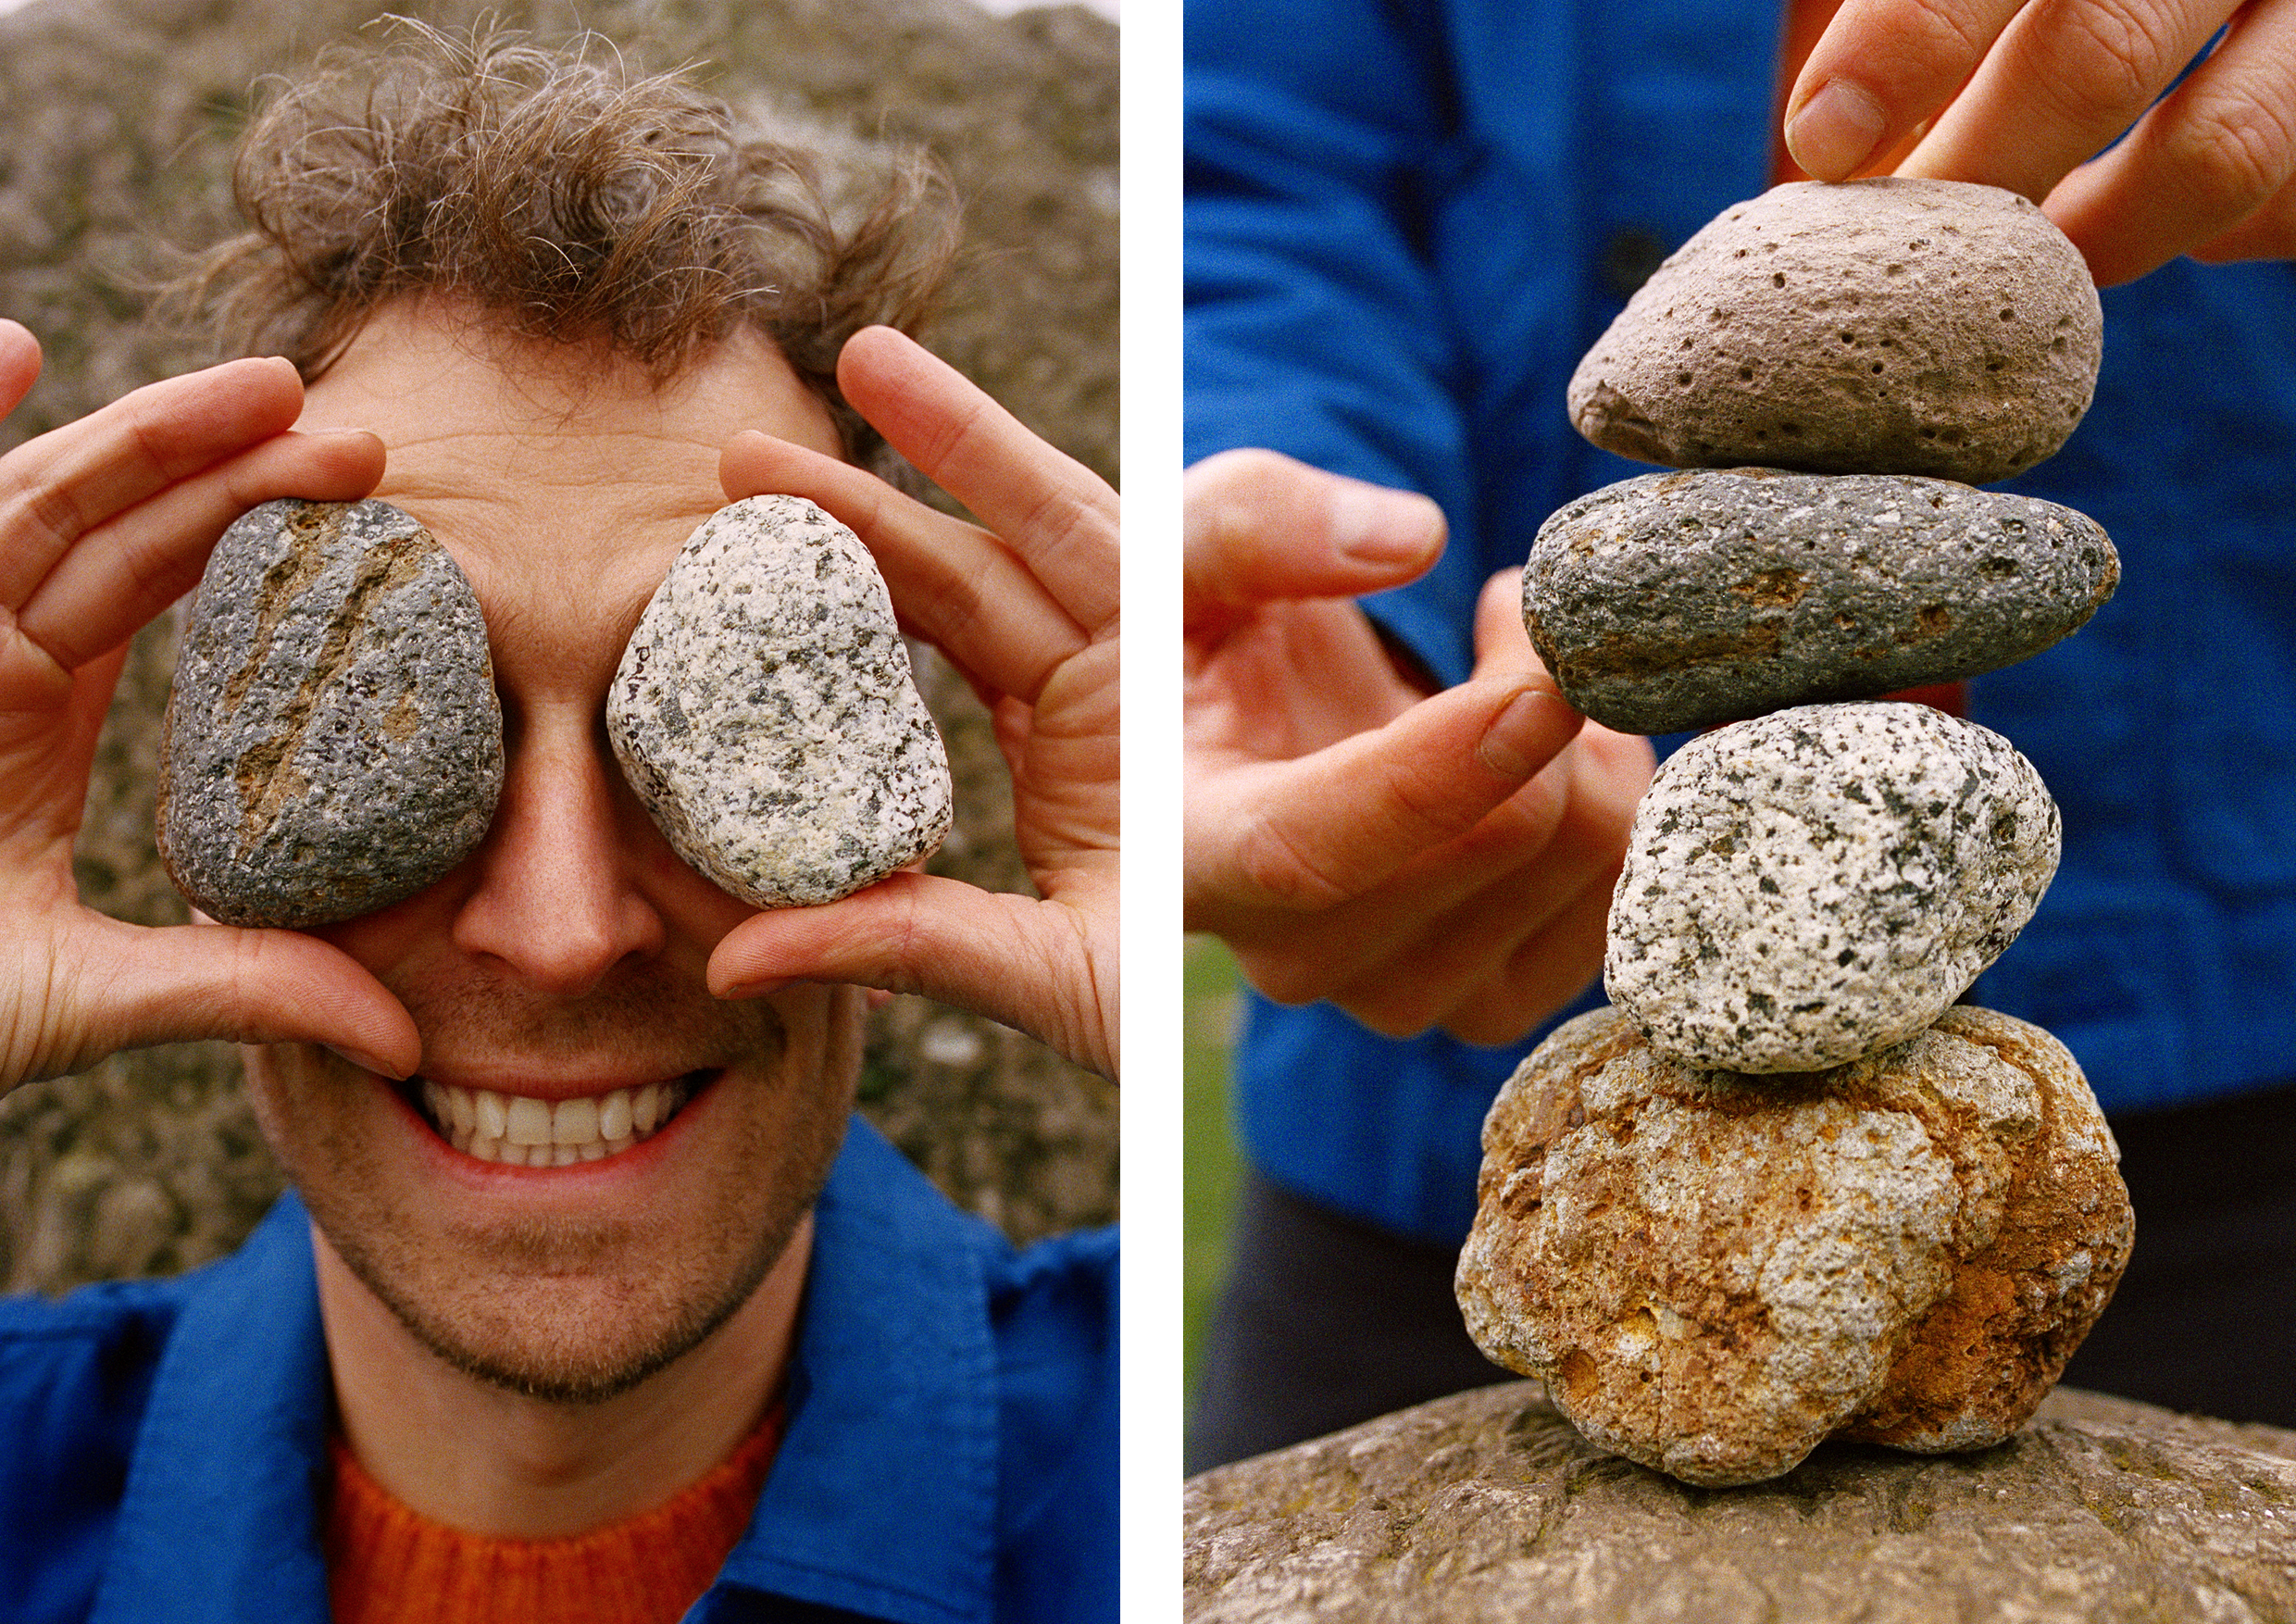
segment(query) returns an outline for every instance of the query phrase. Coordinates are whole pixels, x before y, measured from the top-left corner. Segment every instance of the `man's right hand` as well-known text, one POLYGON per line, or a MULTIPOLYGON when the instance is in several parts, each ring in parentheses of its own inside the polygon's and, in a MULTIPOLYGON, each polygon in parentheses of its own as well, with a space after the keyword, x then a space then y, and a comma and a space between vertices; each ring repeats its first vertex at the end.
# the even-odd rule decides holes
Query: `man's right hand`
POLYGON ((1253 984, 1280 1003, 1329 999, 1376 1031, 1401 1037, 1438 1025, 1470 1043, 1509 1043, 1567 1003, 1600 971, 1609 899, 1634 808, 1653 770, 1649 743, 1587 723, 1566 705, 1532 651, 1518 617, 1516 571, 1488 584, 1477 612, 1478 665, 1468 682, 1429 697, 1402 674, 1353 597, 1408 581, 1431 565, 1444 540, 1441 515, 1426 498, 1330 475, 1267 451, 1238 451, 1204 459, 1186 476, 1185 923, 1225 938, 1253 984))
MULTIPOLYGON (((243 360, 149 386, 0 457, 0 1087, 81 1069, 120 1048, 202 1038, 326 1043, 378 1070, 406 1076, 419 1061, 419 1043, 408 1014, 352 959, 310 936, 207 924, 150 930, 110 919, 80 903, 71 866, 95 743, 131 635, 195 583, 217 537, 241 513, 275 496, 354 500, 373 488, 384 464, 381 443, 365 433, 296 434, 302 384, 287 361, 243 360)), ((40 371, 39 344, 19 323, 0 320, 0 413, 15 409, 40 371)))

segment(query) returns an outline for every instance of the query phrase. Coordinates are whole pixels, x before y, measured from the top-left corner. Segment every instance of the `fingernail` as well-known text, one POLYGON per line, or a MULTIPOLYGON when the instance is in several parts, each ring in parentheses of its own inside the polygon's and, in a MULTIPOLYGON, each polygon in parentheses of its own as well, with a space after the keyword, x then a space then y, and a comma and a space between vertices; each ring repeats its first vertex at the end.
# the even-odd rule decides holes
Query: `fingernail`
POLYGON ((1825 180, 1839 180, 1852 174, 1871 154, 1880 139, 1887 122, 1886 111, 1871 94, 1853 82, 1830 80, 1787 122, 1785 143, 1796 164, 1807 174, 1825 180))
POLYGON ((1478 757, 1493 774, 1513 779, 1529 779, 1552 757, 1553 745, 1550 741, 1552 709, 1559 701, 1542 690, 1532 688, 1518 693, 1495 718, 1478 744, 1478 757))
POLYGON ((408 1073, 387 1064, 374 1056, 343 1045, 327 1044, 326 1048, 331 1053, 354 1066, 375 1073, 394 1081, 404 1081, 408 1073))
POLYGON ((755 980, 731 982, 719 992, 718 996, 725 999, 742 999, 765 995, 796 983, 797 978, 767 977, 755 980))
POLYGON ((1329 503, 1329 517, 1335 543, 1352 559, 1376 566, 1391 566, 1420 562, 1432 553, 1436 534, 1426 499, 1365 483, 1351 481, 1337 486, 1329 503))

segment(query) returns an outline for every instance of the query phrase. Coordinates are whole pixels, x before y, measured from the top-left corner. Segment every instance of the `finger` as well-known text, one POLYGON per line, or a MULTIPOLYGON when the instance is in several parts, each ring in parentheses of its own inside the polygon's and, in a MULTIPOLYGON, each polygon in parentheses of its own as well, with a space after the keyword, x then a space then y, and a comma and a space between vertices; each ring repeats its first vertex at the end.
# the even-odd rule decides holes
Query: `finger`
POLYGON ((1445 522, 1440 506, 1422 495, 1334 475, 1271 451, 1250 449, 1220 453, 1195 465, 1184 475, 1184 615, 1192 627, 1222 612, 1290 599, 1357 596, 1405 583, 1432 566, 1445 543, 1445 522))
MULTIPOLYGON (((1592 868, 1606 872, 1618 862, 1635 807, 1652 774, 1653 756, 1648 741, 1587 724, 1560 758, 1465 833, 1416 859, 1378 888, 1316 916, 1313 940, 1304 939, 1296 922, 1263 913, 1234 941, 1256 984, 1280 1002, 1304 1002, 1352 985, 1367 998, 1397 995, 1398 967, 1417 977, 1432 945, 1472 939, 1489 945, 1433 985, 1466 988, 1481 976, 1486 960, 1526 931, 1541 928, 1591 868, 1574 854, 1595 853, 1592 868), (1472 913, 1491 897, 1504 898, 1504 911, 1488 919, 1472 913)), ((1436 997, 1397 1018, 1397 1031, 1420 1031, 1447 1005, 1436 997)))
POLYGON ((2235 16, 2218 47, 2107 153, 2070 173, 2047 199, 2047 213, 2083 252, 2100 286, 2133 280, 2197 244, 2218 239, 2277 197, 2296 173, 2296 0, 2258 0, 2235 16))
POLYGON ((2192 258, 2215 265, 2243 260, 2296 257, 2296 181, 2290 181, 2266 204, 2231 230, 2189 250, 2192 258))
POLYGON ((947 653, 977 683, 1032 699, 1054 669, 1088 643, 1086 632, 1013 551, 989 532, 918 504, 861 469, 755 431, 730 440, 721 456, 720 480, 730 499, 767 493, 797 495, 815 502, 854 531, 879 564, 903 623, 947 653))
POLYGON ((1585 891, 1559 910, 1542 930, 1519 943, 1494 973, 1469 990, 1438 1022, 1445 1031, 1466 1042, 1484 1046, 1514 1043, 1584 993, 1601 976, 1606 946, 1609 906, 1616 871, 1616 865, 1593 878, 1585 891))
POLYGON ((362 431, 308 433, 285 432, 163 492, 98 527, 64 556, 31 594, 18 617, 19 626, 66 669, 123 642, 200 581, 207 556, 224 530, 247 510, 280 496, 320 501, 354 501, 371 491, 381 475, 386 456, 381 440, 362 431))
POLYGON ((1049 445, 971 382, 913 341, 890 328, 875 327, 853 335, 840 353, 837 380, 846 399, 926 476, 958 499, 1022 557, 1060 605, 1091 634, 1098 635, 1118 615, 1118 510, 1116 493, 1091 470, 1049 445))
POLYGON ((348 956, 317 938, 288 931, 244 930, 208 923, 151 931, 104 919, 98 929, 68 946, 62 955, 82 999, 96 1010, 81 1044, 98 1054, 155 1043, 215 1039, 254 1043, 301 1042, 326 1044, 382 1075, 404 1079, 420 1065, 420 1043, 412 1018, 380 982, 348 956))
POLYGON ((1537 672, 1543 678, 1547 674, 1529 641, 1522 612, 1522 569, 1517 567, 1500 570, 1487 581, 1479 596, 1473 621, 1477 676, 1537 672))
POLYGON ((2053 0, 2028 6, 2013 19, 1970 81, 1900 168, 1898 173, 1983 182, 2016 191, 2038 203, 2070 171, 2125 131, 2203 46, 2235 8, 2238 0, 2053 0))
POLYGON ((90 530, 171 484, 291 428, 301 409, 301 382, 292 364, 274 358, 240 361, 144 387, 81 420, 28 443, 0 460, 0 605, 20 606, 62 554, 90 530))
POLYGON ((720 997, 755 996, 797 979, 844 982, 924 995, 990 1017, 1029 1033, 1081 1065, 1114 1076, 1117 998, 1114 964, 1096 964, 1077 910, 1007 893, 988 893, 946 878, 904 871, 840 902, 816 907, 773 910, 753 917, 721 940, 708 963, 708 986, 720 997))
POLYGON ((1471 829, 1534 776, 1576 734, 1582 721, 1547 681, 1504 679, 1466 683, 1415 705, 1392 721, 1298 759, 1193 774, 1187 792, 1184 843, 1190 929, 1217 929, 1238 909, 1317 909, 1343 904, 1381 883, 1419 855, 1471 829))
POLYGON ((1845 0, 1807 57, 1787 100, 1784 140, 1795 165, 1812 177, 1827 181, 1845 180, 1945 105, 1966 80, 2025 0, 1845 0))
POLYGON ((37 340, 30 331, 15 320, 0 319, 0 417, 13 411, 31 388, 41 372, 42 352, 37 340))

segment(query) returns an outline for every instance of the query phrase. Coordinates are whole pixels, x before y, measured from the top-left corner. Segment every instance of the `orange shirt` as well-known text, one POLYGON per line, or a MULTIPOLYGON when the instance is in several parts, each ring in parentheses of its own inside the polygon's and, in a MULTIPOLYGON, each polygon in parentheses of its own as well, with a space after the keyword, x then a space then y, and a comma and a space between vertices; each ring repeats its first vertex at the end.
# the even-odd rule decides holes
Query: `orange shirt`
POLYGON ((548 1620, 556 1624, 673 1624, 705 1593, 747 1527, 782 1431, 782 1407, 778 1404, 730 1457, 668 1502, 634 1518, 577 1536, 545 1540, 498 1539, 470 1534, 426 1519, 394 1500, 359 1467, 339 1436, 331 1443, 332 1486, 324 1538, 336 1624, 503 1624, 504 1620, 548 1620))

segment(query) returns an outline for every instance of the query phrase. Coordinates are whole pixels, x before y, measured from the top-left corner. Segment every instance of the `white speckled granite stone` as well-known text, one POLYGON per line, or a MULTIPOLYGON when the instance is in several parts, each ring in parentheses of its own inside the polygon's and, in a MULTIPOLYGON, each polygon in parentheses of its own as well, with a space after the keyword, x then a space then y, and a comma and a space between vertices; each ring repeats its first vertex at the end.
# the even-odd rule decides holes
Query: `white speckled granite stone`
POLYGON ((2081 419, 2092 394, 2102 352, 2102 307, 2082 256, 2034 204, 2010 191, 1964 182, 1880 176, 1844 184, 1791 183, 1731 206, 1694 235, 1645 282, 1578 367, 1566 392, 1573 421, 1591 442, 1625 456, 1681 468, 1757 464, 1814 471, 1915 473, 1979 483, 2005 478, 2053 455, 2081 419))
POLYGON ((2015 939, 2035 909, 2058 863, 2061 827, 2055 806, 2032 766, 2001 736, 1924 706, 1890 702, 1798 707, 1728 726, 1691 742, 1663 765, 1637 814, 1611 911, 1605 981, 1611 999, 1644 1030, 1653 1049, 1691 1067, 1756 1073, 1813 1071, 1839 1065, 1909 1037, 1935 1020, 2015 939))
POLYGON ((216 918, 236 925, 309 926, 368 913, 417 893, 451 870, 486 834, 504 778, 502 727, 481 610, 461 568, 414 518, 380 501, 331 505, 284 500, 263 504, 231 526, 213 551, 189 614, 166 717, 159 778, 157 849, 187 899, 216 918))
POLYGON ((952 819, 952 785, 941 738, 915 686, 886 587, 859 539, 809 501, 780 495, 751 498, 719 510, 689 538, 630 639, 608 695, 608 734, 628 778, 680 857, 717 884, 759 907, 830 903, 882 878, 935 847, 952 819))

